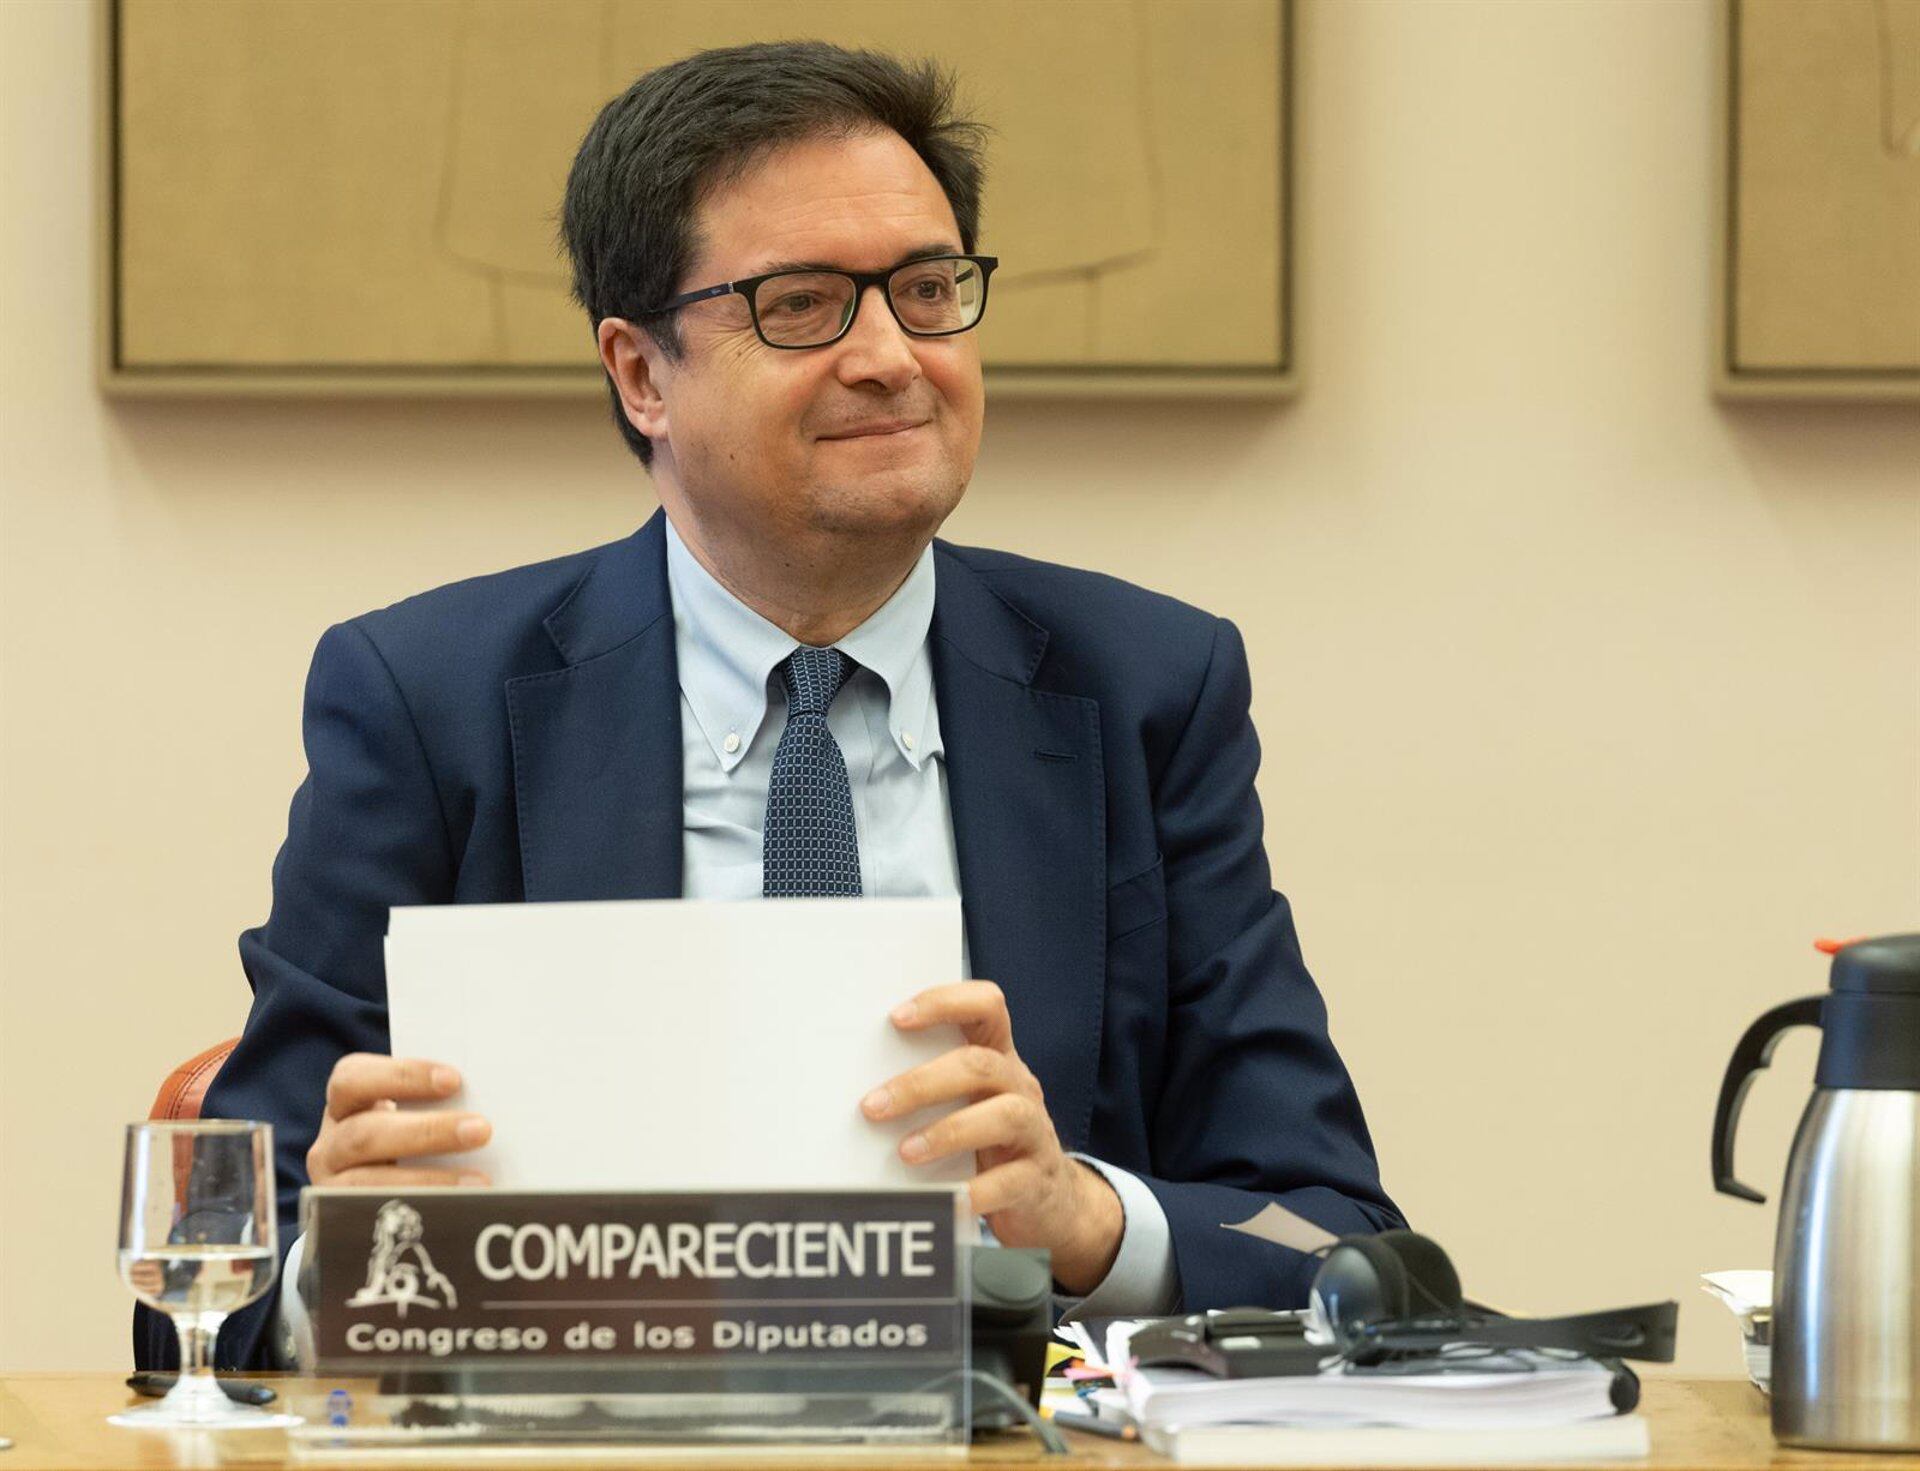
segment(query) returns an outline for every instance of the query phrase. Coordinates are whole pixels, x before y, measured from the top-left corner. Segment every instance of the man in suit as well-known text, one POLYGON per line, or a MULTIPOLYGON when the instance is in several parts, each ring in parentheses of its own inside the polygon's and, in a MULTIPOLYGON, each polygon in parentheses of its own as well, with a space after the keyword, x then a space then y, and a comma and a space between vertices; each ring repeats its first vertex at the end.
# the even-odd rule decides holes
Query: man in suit
MULTIPOLYGON (((972 980, 932 977, 893 1014, 901 1028, 958 1025, 965 1044, 897 1078, 843 1080, 874 1120, 946 1103, 949 1115, 899 1146, 909 1163, 973 1155, 972 1203, 1002 1243, 1049 1247, 1060 1294, 1088 1314, 1304 1301, 1316 1239, 1402 1223, 1382 1189, 1362 1115, 1263 853, 1247 660, 1230 623, 1109 578, 933 540, 970 480, 985 406, 976 336, 994 261, 977 254, 979 130, 951 115, 951 86, 936 71, 812 42, 707 51, 647 74, 605 109, 582 144, 569 179, 564 221, 578 295, 594 323, 618 426, 653 477, 663 509, 630 538, 596 550, 438 590, 329 629, 314 658, 303 721, 310 773, 295 797, 267 924, 241 937, 254 1003, 244 1038, 207 1095, 208 1113, 274 1121, 286 1234, 302 1182, 391 1187, 466 1178, 413 1162, 485 1142, 491 1122, 454 1108, 395 1111, 395 1101, 445 1103, 458 1088, 457 1062, 388 1057, 381 940, 395 904, 811 894, 960 895, 972 980)), ((271 1361, 283 1354, 257 1307, 222 1334, 222 1362, 271 1361)), ((647 1120, 588 1120, 611 1139, 647 1120)))

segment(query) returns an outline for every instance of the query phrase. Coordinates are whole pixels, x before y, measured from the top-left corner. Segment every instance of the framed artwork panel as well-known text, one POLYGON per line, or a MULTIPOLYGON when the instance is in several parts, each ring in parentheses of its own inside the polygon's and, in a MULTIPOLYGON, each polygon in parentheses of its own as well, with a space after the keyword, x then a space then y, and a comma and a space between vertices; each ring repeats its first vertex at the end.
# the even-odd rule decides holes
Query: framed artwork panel
POLYGON ((1723 0, 1725 51, 1718 311, 1714 372, 1718 392, 1734 397, 1920 398, 1920 0, 1723 0))
POLYGON ((1292 0, 953 0, 936 7, 885 0, 796 0, 778 7, 676 0, 101 0, 103 127, 100 377, 110 393, 603 393, 590 322, 571 298, 556 222, 572 153, 600 107, 645 69, 705 47, 804 35, 943 62, 959 75, 961 109, 991 126, 981 248, 1002 258, 980 344, 996 392, 1285 394, 1297 375, 1292 312, 1292 0))

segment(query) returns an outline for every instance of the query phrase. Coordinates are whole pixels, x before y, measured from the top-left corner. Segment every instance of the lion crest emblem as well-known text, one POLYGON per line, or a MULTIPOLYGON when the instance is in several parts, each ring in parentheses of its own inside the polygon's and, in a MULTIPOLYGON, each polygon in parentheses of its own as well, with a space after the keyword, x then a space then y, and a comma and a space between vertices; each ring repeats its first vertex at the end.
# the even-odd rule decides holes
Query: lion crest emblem
POLYGON ((349 1307, 392 1305, 403 1318, 410 1307, 453 1308, 458 1304, 457 1292, 450 1280, 435 1267, 423 1242, 423 1222, 418 1210, 397 1199, 382 1206, 376 1217, 366 1283, 348 1302, 349 1307))

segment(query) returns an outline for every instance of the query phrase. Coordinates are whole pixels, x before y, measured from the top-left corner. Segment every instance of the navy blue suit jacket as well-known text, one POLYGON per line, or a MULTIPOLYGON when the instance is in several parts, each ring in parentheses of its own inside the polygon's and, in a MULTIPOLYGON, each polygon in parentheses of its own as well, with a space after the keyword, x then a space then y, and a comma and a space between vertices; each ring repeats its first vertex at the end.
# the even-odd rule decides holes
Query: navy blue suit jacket
MULTIPOLYGON (((1315 1261, 1232 1228, 1274 1201, 1338 1234, 1402 1224, 1382 1187, 1360 1104, 1328 1035, 1324 1005, 1302 961, 1287 901, 1272 890, 1253 782, 1258 763, 1245 650, 1231 623, 1109 577, 939 542, 930 641, 972 969, 1005 989, 1019 1053, 1039 1080, 1062 1144, 1137 1173, 1165 1207, 1186 1308, 1303 1303, 1315 1261)), ((329 1072, 344 1052, 388 1049, 382 945, 390 905, 679 896, 682 852, 681 709, 660 516, 627 539, 592 551, 443 588, 329 629, 314 655, 302 721, 310 772, 294 797, 267 923, 240 938, 254 1000, 243 1039, 207 1094, 208 1115, 268 1119, 276 1128, 283 1244, 290 1241, 329 1072)), ((259 1363, 268 1302, 230 1320, 216 1354, 222 1364, 259 1363)), ((137 1356, 157 1362, 171 1354, 169 1327, 136 1325, 137 1356)))

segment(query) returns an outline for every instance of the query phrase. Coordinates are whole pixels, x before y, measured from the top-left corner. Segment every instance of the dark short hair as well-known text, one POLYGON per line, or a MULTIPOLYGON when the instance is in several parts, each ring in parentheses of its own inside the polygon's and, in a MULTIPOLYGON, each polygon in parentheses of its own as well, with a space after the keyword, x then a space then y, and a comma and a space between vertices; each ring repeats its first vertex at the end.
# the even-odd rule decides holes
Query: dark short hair
MULTIPOLYGON (((928 166, 953 209, 965 253, 976 248, 986 128, 953 113, 954 77, 931 61, 904 62, 886 55, 812 40, 747 45, 702 51, 647 72, 603 108, 577 150, 568 178, 561 230, 572 264, 573 292, 596 328, 607 316, 639 321, 670 358, 681 352, 675 317, 646 314, 675 293, 698 244, 694 216, 707 191, 741 176, 771 150, 799 140, 890 130, 902 137, 928 166)), ((636 456, 650 466, 652 443, 629 423, 610 377, 613 417, 636 456)))

